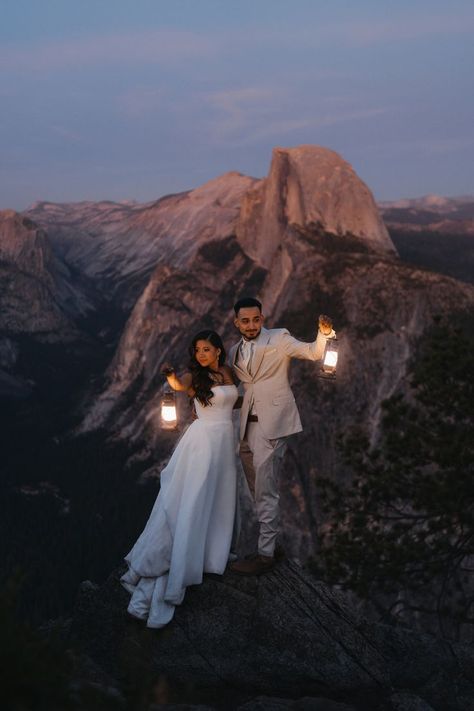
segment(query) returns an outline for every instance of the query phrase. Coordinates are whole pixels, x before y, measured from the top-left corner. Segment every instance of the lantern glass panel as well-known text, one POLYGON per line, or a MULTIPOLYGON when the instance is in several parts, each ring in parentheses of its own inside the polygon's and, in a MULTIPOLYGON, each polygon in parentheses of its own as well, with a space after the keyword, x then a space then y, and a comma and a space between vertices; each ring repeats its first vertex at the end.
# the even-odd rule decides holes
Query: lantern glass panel
POLYGON ((160 412, 162 429, 174 429, 177 425, 177 417, 176 398, 174 392, 165 392, 161 400, 160 412))
POLYGON ((327 366, 332 367, 336 367, 338 358, 338 354, 336 350, 328 349, 325 354, 324 361, 324 365, 327 366))
POLYGON ((318 376, 324 378, 334 379, 336 376, 336 371, 338 359, 338 343, 336 339, 331 339, 326 342, 325 350, 320 370, 318 376))
POLYGON ((173 405, 163 405, 162 408, 162 417, 165 422, 172 422, 176 421, 177 418, 176 413, 176 407, 173 405))

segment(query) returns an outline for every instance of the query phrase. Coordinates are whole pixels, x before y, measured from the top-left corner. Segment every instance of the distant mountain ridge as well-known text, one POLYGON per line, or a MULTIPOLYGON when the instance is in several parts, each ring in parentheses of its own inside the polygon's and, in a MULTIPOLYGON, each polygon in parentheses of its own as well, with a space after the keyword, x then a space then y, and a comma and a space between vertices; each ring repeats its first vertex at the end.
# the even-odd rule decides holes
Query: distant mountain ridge
POLYGON ((350 233, 377 251, 393 253, 394 249, 384 225, 377 212, 370 191, 355 174, 350 165, 332 151, 314 146, 303 146, 289 151, 285 149, 275 149, 268 179, 250 178, 232 170, 193 190, 164 197, 145 204, 123 202, 36 203, 24 213, 45 229, 57 253, 67 264, 92 280, 105 296, 121 301, 126 311, 132 307, 154 269, 161 263, 179 267, 206 242, 236 233, 245 251, 264 266, 271 257, 273 246, 279 243, 280 224, 316 224, 328 234, 341 235, 350 233), (253 220, 260 220, 258 248, 247 239, 245 232, 253 220), (297 184, 297 174, 305 172, 305 194, 297 184), (280 202, 284 214, 280 215, 268 207, 273 201, 280 202), (258 215, 259 205, 267 205, 267 214, 258 215), (281 194, 279 182, 285 185, 286 195, 281 194), (306 165, 317 165, 317 170, 308 169, 306 165))
POLYGON ((474 196, 466 196, 451 198, 432 195, 417 199, 378 203, 384 220, 402 259, 417 266, 424 267, 470 283, 474 283, 474 196))
POLYGON ((403 198, 398 200, 388 201, 379 201, 378 204, 381 209, 390 208, 419 208, 443 211, 455 210, 458 206, 468 204, 474 204, 474 195, 468 195, 447 197, 436 194, 429 194, 416 198, 403 198))
POLYGON ((106 298, 120 301, 126 311, 130 309, 143 289, 152 271, 160 263, 177 265, 185 258, 185 254, 213 235, 219 237, 233 232, 243 195, 259 181, 231 171, 191 191, 166 196, 146 204, 113 203, 108 201, 57 204, 49 203, 36 203, 25 214, 43 225, 58 252, 64 260, 92 280, 106 298))
POLYGON ((388 227, 401 227, 415 231, 428 228, 433 231, 466 234, 474 234, 474 196, 466 196, 449 198, 436 195, 430 195, 415 199, 406 199, 390 202, 379 202, 379 208, 388 227))

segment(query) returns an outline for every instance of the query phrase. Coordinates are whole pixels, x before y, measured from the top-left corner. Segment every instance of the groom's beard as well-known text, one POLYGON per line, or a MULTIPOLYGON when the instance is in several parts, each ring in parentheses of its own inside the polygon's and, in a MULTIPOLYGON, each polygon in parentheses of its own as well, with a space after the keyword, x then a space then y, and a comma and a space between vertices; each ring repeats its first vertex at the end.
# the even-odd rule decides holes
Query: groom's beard
POLYGON ((252 335, 251 335, 247 333, 240 332, 244 339, 248 341, 255 340, 260 335, 261 331, 261 329, 259 329, 259 330, 255 332, 251 331, 252 335))

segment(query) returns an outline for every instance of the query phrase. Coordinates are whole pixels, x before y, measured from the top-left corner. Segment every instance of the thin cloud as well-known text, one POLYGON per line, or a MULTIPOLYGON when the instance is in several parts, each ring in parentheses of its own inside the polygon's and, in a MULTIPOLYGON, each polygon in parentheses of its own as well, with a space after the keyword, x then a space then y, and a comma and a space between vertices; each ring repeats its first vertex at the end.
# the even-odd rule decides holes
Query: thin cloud
MULTIPOLYGON (((3 71, 35 71, 58 70, 99 65, 123 65, 158 64, 165 61, 178 63, 194 59, 240 54, 277 46, 289 51, 296 46, 301 50, 311 50, 336 45, 340 47, 367 47, 379 44, 415 40, 425 37, 467 35, 474 31, 474 13, 467 15, 446 14, 414 16, 412 12, 405 16, 399 16, 389 21, 380 21, 375 19, 352 21, 348 20, 295 31, 290 27, 275 31, 263 29, 250 32, 246 29, 232 30, 223 33, 199 32, 170 28, 165 28, 136 32, 87 36, 20 47, 7 45, 0 49, 0 66, 3 71)), ((327 70, 327 77, 331 78, 331 71, 327 70)))
POLYGON ((190 31, 167 29, 136 33, 90 36, 58 42, 53 42, 20 48, 14 47, 4 47, 0 52, 0 65, 3 70, 24 70, 35 71, 56 70, 107 64, 149 64, 172 61, 179 62, 193 58, 210 56, 214 50, 207 37, 190 31))
POLYGON ((367 109, 347 111, 341 111, 336 114, 328 114, 318 117, 309 117, 305 119, 294 120, 290 119, 271 122, 255 130, 245 138, 244 143, 255 143, 265 138, 282 136, 303 130, 310 129, 314 131, 343 123, 372 119, 388 112, 389 108, 380 107, 367 109))
POLYGON ((87 36, 20 47, 11 45, 0 48, 0 66, 3 71, 27 71, 38 72, 107 65, 130 66, 143 64, 182 63, 191 60, 240 54, 277 47, 290 52, 295 46, 300 50, 322 49, 328 46, 349 47, 368 47, 382 43, 393 43, 416 40, 432 36, 465 36, 474 32, 474 14, 464 15, 446 14, 415 16, 411 13, 386 22, 373 19, 363 21, 343 21, 299 30, 296 34, 291 27, 275 31, 263 29, 250 32, 246 29, 231 30, 224 33, 200 32, 170 28, 165 28, 135 32, 87 36))
POLYGON ((413 157, 414 155, 426 157, 427 156, 444 156, 461 151, 468 151, 474 147, 474 137, 461 137, 453 138, 447 137, 443 138, 400 140, 393 140, 375 144, 368 142, 358 147, 364 152, 370 151, 373 154, 377 153, 379 157, 392 158, 406 153, 413 157))
MULTIPOLYGON (((289 28, 283 31, 264 31, 258 35, 258 42, 264 46, 277 45, 286 49, 293 47, 309 50, 322 49, 328 46, 351 48, 375 46, 382 43, 390 44, 421 39, 435 36, 448 37, 470 35, 474 30, 474 13, 467 15, 446 14, 430 15, 424 14, 416 17, 411 10, 408 15, 401 15, 388 20, 369 19, 365 20, 343 20, 333 23, 300 29, 296 32, 289 28)), ((256 40, 256 36, 251 36, 241 40, 250 45, 256 40)))
POLYGON ((235 145, 247 145, 256 143, 262 139, 274 138, 280 140, 286 136, 307 129, 320 129, 341 123, 371 119, 389 111, 388 107, 372 107, 360 109, 347 106, 342 108, 342 97, 335 97, 335 105, 339 105, 338 111, 321 112, 322 105, 315 109, 310 106, 298 108, 298 119, 294 117, 297 100, 289 91, 268 87, 248 87, 211 94, 208 98, 211 107, 217 114, 210 123, 212 141, 219 143, 231 143, 235 145))
POLYGON ((436 155, 446 155, 454 152, 463 151, 467 149, 471 149, 474 145, 474 138, 470 137, 468 138, 448 138, 421 142, 421 148, 429 154, 436 155))
POLYGON ((393 21, 387 22, 374 21, 354 23, 345 27, 342 34, 348 41, 352 41, 355 45, 366 46, 383 43, 390 43, 417 40, 433 36, 443 36, 464 35, 472 33, 474 26, 474 17, 460 17, 453 14, 448 15, 426 16, 416 18, 412 16, 399 18, 393 21))
POLYGON ((275 111, 282 98, 281 92, 267 87, 248 87, 244 88, 215 92, 209 95, 208 100, 211 108, 219 114, 214 127, 219 137, 225 140, 226 136, 245 131, 253 124, 262 120, 267 116, 275 111))

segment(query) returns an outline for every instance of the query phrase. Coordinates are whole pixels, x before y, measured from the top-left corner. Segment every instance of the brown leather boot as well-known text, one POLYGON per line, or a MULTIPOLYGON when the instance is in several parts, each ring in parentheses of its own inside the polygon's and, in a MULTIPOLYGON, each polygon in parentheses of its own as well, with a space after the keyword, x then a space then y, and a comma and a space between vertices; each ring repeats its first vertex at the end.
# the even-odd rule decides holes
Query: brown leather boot
POLYGON ((229 566, 231 571, 241 575, 261 575, 273 569, 275 565, 275 558, 258 554, 253 557, 236 561, 229 566))

